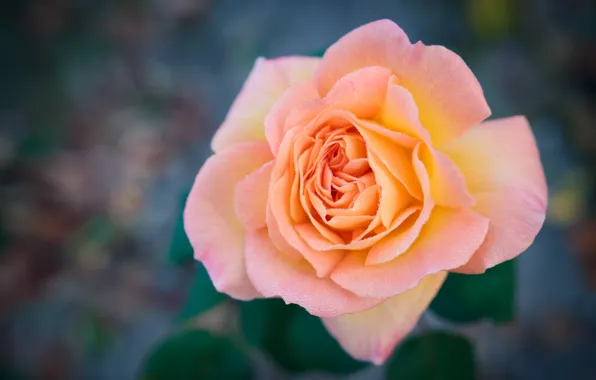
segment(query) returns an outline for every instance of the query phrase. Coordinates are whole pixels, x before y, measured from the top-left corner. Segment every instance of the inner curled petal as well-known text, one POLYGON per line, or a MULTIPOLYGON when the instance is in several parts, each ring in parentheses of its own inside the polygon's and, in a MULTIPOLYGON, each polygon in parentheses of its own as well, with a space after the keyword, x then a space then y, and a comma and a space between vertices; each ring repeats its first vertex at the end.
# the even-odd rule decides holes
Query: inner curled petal
POLYGON ((409 142, 405 148, 394 144, 394 152, 400 161, 389 161, 390 164, 405 166, 399 169, 388 169, 387 160, 380 159, 374 151, 377 147, 368 145, 370 138, 362 134, 358 119, 347 111, 328 111, 325 119, 317 125, 313 123, 294 135, 291 147, 293 180, 290 201, 291 215, 299 235, 315 250, 359 250, 368 247, 396 228, 420 208, 419 200, 412 196, 412 192, 419 197, 419 184, 414 183, 416 178, 407 172, 413 172, 409 142), (404 186, 404 180, 409 182, 404 186))

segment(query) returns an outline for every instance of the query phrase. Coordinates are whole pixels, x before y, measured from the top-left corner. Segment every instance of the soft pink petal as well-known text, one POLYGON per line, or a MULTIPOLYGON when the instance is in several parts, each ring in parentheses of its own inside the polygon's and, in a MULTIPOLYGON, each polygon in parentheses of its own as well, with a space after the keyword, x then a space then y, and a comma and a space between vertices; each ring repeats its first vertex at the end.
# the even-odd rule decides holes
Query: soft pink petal
POLYGON ((345 35, 327 50, 315 74, 315 80, 320 93, 324 95, 332 88, 333 84, 348 73, 367 66, 379 66, 389 68, 396 77, 395 82, 409 91, 412 95, 418 108, 421 123, 430 133, 434 147, 438 147, 456 138, 478 124, 491 114, 479 83, 464 61, 456 54, 442 46, 426 46, 421 43, 411 45, 406 35, 396 24, 388 20, 382 20, 367 24, 345 35))
POLYGON ((331 334, 350 355, 359 360, 370 361, 378 365, 382 364, 391 354, 397 345, 416 325, 420 317, 435 296, 445 279, 447 272, 439 272, 439 273, 427 276, 414 288, 392 297, 375 307, 359 313, 339 316, 334 318, 324 318, 323 323, 331 334))
POLYGON ((213 151, 218 152, 231 145, 244 141, 265 140, 264 120, 272 105, 279 99, 286 89, 292 85, 308 80, 312 78, 320 59, 312 57, 285 57, 276 59, 268 59, 258 58, 244 85, 230 109, 224 121, 213 138, 211 145, 213 151))
POLYGON ((310 103, 320 98, 316 88, 312 82, 306 82, 297 84, 288 88, 275 103, 271 108, 264 121, 266 136, 272 151, 276 156, 282 140, 288 129, 295 126, 291 124, 302 122, 308 122, 308 118, 314 118, 317 108, 308 107, 310 103), (287 119, 292 111, 291 121, 287 119))
POLYGON ((473 73, 461 58, 453 52, 442 46, 426 46, 419 42, 411 47, 407 54, 394 60, 390 66, 398 77, 400 84, 410 92, 415 100, 419 111, 419 117, 422 124, 429 132, 434 146, 439 147, 462 135, 468 130, 476 126, 491 114, 490 109, 487 104, 481 87, 473 73))
POLYGON ((348 33, 327 49, 315 74, 315 78, 319 92, 323 95, 327 94, 338 80, 347 74, 361 68, 371 66, 378 66, 390 68, 388 64, 394 55, 402 54, 410 45, 408 38, 404 32, 393 22, 389 20, 380 20, 362 26, 348 33))
POLYGON ((547 204, 547 188, 538 150, 530 127, 526 119, 520 116, 485 122, 445 149, 444 153, 456 163, 466 179, 469 188, 477 202, 475 210, 490 219, 489 231, 486 240, 470 261, 457 271, 464 273, 482 273, 488 268, 515 257, 528 248, 543 225, 547 204))
POLYGON ((269 187, 271 174, 273 166, 273 160, 239 181, 235 189, 235 209, 238 219, 246 230, 256 230, 266 226, 266 214, 267 204, 269 197, 269 187))
POLYGON ((344 288, 364 297, 372 296, 381 297, 391 297, 414 287, 427 275, 456 268, 467 262, 484 240, 488 227, 488 219, 473 211, 466 209, 451 209, 435 207, 418 238, 406 252, 387 263, 376 265, 365 265, 366 253, 360 254, 350 254, 332 271, 331 278, 344 288))
POLYGON ((246 249, 246 263, 248 275, 258 290, 266 297, 281 297, 287 303, 293 303, 302 306, 311 314, 321 317, 334 317, 348 313, 355 313, 379 304, 383 300, 375 298, 361 298, 343 289, 327 278, 319 278, 309 264, 304 260, 293 260, 277 250, 271 241, 266 229, 247 233, 245 245, 246 249))
POLYGON ((235 298, 246 300, 259 296, 246 275, 243 242, 244 231, 236 216, 234 208, 234 191, 236 184, 253 171, 273 158, 266 142, 242 143, 211 156, 205 163, 198 174, 188 198, 184 212, 184 223, 187 234, 195 252, 195 258, 204 264, 217 290, 226 293, 235 298))

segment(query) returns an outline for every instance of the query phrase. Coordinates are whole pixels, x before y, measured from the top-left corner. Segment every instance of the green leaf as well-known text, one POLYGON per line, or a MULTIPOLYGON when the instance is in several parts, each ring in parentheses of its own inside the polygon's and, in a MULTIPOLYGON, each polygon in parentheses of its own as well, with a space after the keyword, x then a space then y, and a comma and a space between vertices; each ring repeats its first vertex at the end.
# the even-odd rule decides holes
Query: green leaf
POLYGON ((23 373, 10 368, 5 368, 4 366, 0 366, 0 379, 5 380, 25 380, 30 378, 24 374, 23 373))
POLYGON ((471 380, 475 379, 475 362, 474 349, 471 343, 464 337, 444 332, 432 332, 413 337, 405 341, 397 350, 389 361, 387 369, 387 380, 471 380))
POLYGON ((327 48, 323 48, 319 50, 318 50, 313 53, 310 54, 310 56, 317 57, 323 57, 324 53, 326 52, 327 48))
POLYGON ((146 358, 141 368, 140 380, 192 380, 199 379, 203 380, 240 379, 252 379, 253 375, 251 364, 244 354, 228 339, 215 336, 204 330, 191 330, 178 333, 170 337, 157 346, 155 350, 146 358))
POLYGON ((438 315, 450 321, 462 323, 474 322, 485 318, 498 322, 507 322, 513 320, 515 312, 515 262, 511 260, 487 270, 484 274, 475 275, 450 274, 436 297, 431 304, 430 309, 438 315))
POLYGON ((245 336, 248 342, 264 351, 283 368, 292 372, 303 372, 316 370, 333 373, 350 373, 362 369, 366 364, 353 359, 342 349, 334 338, 327 332, 320 319, 311 315, 302 308, 296 305, 285 305, 281 299, 263 299, 241 303, 241 325, 245 336))
POLYGON ((184 228, 183 213, 184 208, 189 192, 185 192, 182 197, 178 211, 178 218, 173 232, 168 254, 168 261, 174 264, 180 265, 192 262, 193 258, 193 249, 189 241, 184 228))
POLYGON ((55 128, 47 127, 47 129, 42 132, 36 132, 29 134, 22 138, 18 145, 18 150, 19 154, 26 158, 41 158, 46 157, 56 152, 59 148, 62 136, 61 136, 59 131, 55 131, 55 128))
POLYGON ((182 309, 178 318, 180 321, 184 321, 197 315, 217 305, 227 297, 224 294, 220 293, 215 289, 209 276, 206 270, 202 264, 198 263, 196 272, 192 284, 191 288, 188 294, 186 302, 182 309))

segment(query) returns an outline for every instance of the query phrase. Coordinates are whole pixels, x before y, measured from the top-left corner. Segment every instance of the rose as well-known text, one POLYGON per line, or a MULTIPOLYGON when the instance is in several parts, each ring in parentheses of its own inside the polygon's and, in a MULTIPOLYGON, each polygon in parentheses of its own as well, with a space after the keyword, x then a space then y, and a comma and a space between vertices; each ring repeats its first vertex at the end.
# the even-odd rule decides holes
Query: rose
POLYGON ((217 290, 244 301, 257 297, 279 297, 323 318, 324 325, 350 355, 380 364, 413 327, 442 284, 448 271, 475 274, 518 255, 532 243, 544 220, 548 193, 535 141, 526 119, 520 116, 481 123, 491 114, 478 81, 460 57, 443 47, 411 44, 402 30, 390 20, 370 23, 347 34, 327 50, 322 58, 288 57, 270 60, 259 59, 211 144, 215 153, 201 168, 187 202, 184 224, 198 260, 204 263, 217 290))

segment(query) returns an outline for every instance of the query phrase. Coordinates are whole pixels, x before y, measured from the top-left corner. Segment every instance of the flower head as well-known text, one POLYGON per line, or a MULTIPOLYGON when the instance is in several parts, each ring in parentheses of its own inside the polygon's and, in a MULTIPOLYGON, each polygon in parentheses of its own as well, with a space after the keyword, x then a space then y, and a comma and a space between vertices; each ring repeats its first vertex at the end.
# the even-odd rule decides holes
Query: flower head
POLYGON ((544 223, 547 187, 533 135, 525 118, 518 117, 482 122, 491 114, 480 85, 461 58, 444 47, 410 43, 404 32, 390 20, 369 23, 345 35, 327 50, 323 58, 287 57, 270 60, 259 59, 211 144, 215 154, 209 158, 197 176, 185 210, 185 225, 197 259, 204 263, 217 289, 235 298, 280 297, 322 318, 331 334, 356 358, 379 363, 386 359, 398 342, 411 330, 444 281, 447 272, 478 273, 518 255, 529 246, 544 223))

